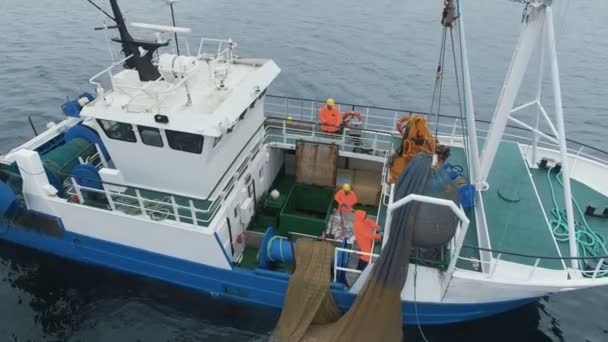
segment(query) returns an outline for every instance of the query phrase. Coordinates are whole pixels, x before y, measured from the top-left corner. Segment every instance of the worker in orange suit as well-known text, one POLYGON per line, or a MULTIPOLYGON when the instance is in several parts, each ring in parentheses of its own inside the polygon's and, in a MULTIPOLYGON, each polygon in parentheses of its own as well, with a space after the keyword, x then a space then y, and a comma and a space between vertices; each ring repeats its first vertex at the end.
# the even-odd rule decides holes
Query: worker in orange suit
POLYGON ((326 104, 318 113, 321 124, 321 131, 329 133, 339 133, 341 126, 341 114, 339 110, 335 105, 334 99, 330 98, 326 100, 326 104))
POLYGON ((352 191, 350 184, 344 184, 340 190, 335 194, 334 198, 338 205, 338 210, 341 212, 353 212, 353 207, 358 201, 357 197, 354 191, 352 191))
MULTIPOLYGON (((371 253, 374 240, 381 240, 381 235, 373 231, 379 229, 379 227, 375 222, 367 217, 367 213, 362 210, 356 210, 354 217, 353 228, 355 239, 359 247, 362 252, 371 253)), ((370 255, 360 255, 357 269, 362 271, 370 262, 370 255)))

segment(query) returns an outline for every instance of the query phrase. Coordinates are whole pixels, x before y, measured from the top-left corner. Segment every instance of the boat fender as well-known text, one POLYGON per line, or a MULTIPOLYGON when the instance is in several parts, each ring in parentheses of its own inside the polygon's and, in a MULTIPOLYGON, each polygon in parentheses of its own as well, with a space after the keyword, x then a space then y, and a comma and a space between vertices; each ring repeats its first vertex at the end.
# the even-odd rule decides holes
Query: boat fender
POLYGON ((13 191, 11 187, 3 181, 0 181, 0 217, 11 220, 15 218, 18 211, 18 200, 16 195, 13 191))
POLYGON ((68 129, 65 133, 64 136, 65 141, 68 142, 72 140, 77 138, 81 138, 85 140, 91 144, 97 144, 104 156, 107 161, 111 159, 109 154, 104 144, 100 137, 94 129, 82 124, 78 124, 68 129))
POLYGON ((83 187, 91 188, 101 190, 103 190, 103 185, 102 180, 97 169, 94 165, 88 163, 86 164, 80 164, 75 166, 71 171, 70 176, 74 178, 77 184, 83 187))
POLYGON ((62 106, 62 111, 66 116, 78 118, 83 107, 90 102, 94 100, 94 96, 89 93, 85 92, 79 96, 76 100, 66 101, 62 106))

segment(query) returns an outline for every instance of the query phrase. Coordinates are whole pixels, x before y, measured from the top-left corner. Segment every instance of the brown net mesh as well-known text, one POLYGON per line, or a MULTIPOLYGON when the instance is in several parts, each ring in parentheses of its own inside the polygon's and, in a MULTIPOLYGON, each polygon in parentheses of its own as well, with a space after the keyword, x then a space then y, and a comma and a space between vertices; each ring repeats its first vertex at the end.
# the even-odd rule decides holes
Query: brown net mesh
POLYGON ((313 143, 309 142, 299 141, 296 144, 296 183, 316 185, 324 187, 334 187, 336 183, 338 146, 334 144, 313 143))
MULTIPOLYGON (((290 280, 283 310, 271 341, 402 341, 402 325, 401 292, 406 280, 412 246, 413 233, 420 205, 415 201, 398 209, 393 213, 390 237, 380 256, 374 264, 366 283, 350 309, 341 317, 329 289, 331 273, 330 267, 334 252, 333 246, 325 242, 302 239, 297 240, 295 251, 296 269, 290 280)), ((407 167, 396 184, 394 197, 395 201, 412 193, 424 193, 431 169, 431 156, 426 154, 419 154, 407 167)))

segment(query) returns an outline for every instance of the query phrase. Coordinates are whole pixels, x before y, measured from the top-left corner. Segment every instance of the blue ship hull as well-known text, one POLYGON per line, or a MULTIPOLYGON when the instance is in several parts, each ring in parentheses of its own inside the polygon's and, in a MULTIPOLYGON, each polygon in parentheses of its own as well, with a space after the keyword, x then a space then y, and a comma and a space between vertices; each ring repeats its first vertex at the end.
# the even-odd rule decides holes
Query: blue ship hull
MULTIPOLYGON (((87 263, 156 279, 197 290, 213 296, 236 302, 261 305, 278 309, 282 307, 288 283, 288 274, 263 270, 251 270, 235 267, 231 270, 221 269, 150 252, 65 231, 61 237, 54 237, 0 222, 0 238, 24 246, 83 263, 87 263)), ((417 302, 417 309, 413 302, 402 302, 404 325, 434 325, 454 323, 477 319, 512 310, 537 299, 531 298, 519 300, 484 303, 460 304, 446 304, 417 302)), ((332 284, 332 292, 339 307, 345 311, 350 307, 356 297, 339 284, 332 284)))

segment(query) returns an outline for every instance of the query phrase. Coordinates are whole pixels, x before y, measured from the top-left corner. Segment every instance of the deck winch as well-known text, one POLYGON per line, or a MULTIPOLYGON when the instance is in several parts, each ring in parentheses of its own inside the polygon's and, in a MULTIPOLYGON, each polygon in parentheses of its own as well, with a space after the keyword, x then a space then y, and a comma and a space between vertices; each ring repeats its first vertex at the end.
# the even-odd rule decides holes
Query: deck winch
POLYGON ((78 124, 67 130, 64 135, 64 143, 41 156, 49 183, 57 189, 59 196, 63 196, 64 192, 63 182, 69 176, 75 177, 80 185, 84 185, 83 182, 88 184, 85 186, 96 185, 90 187, 99 188, 100 178, 95 168, 95 172, 91 169, 90 160, 97 152, 97 145, 100 152, 106 160, 110 160, 109 154, 100 138, 92 128, 82 124, 78 124), (87 166, 88 167, 81 166, 81 160, 87 166), (79 171, 73 174, 77 170, 79 171))
MULTIPOLYGON (((258 267, 266 269, 269 269, 278 264, 289 265, 294 265, 294 249, 297 244, 297 241, 293 242, 288 238, 276 235, 274 228, 270 227, 266 231, 260 246, 258 258, 258 267)), ((350 259, 350 254, 343 252, 337 252, 337 265, 340 267, 347 267, 350 259)), ((339 281, 345 282, 345 273, 341 271, 337 274, 339 281)), ((342 242, 341 247, 343 248, 347 248, 347 239, 345 238, 342 242)))
POLYGON ((266 231, 260 247, 260 250, 258 260, 258 267, 269 269, 273 263, 293 264, 293 248, 292 242, 287 238, 276 235, 275 230, 270 226, 266 231))

